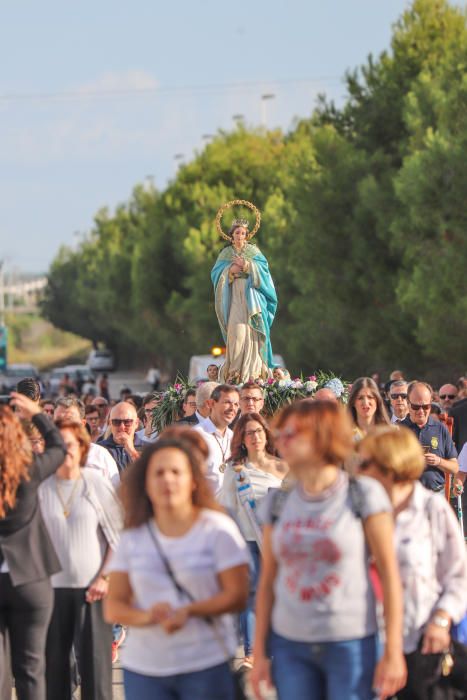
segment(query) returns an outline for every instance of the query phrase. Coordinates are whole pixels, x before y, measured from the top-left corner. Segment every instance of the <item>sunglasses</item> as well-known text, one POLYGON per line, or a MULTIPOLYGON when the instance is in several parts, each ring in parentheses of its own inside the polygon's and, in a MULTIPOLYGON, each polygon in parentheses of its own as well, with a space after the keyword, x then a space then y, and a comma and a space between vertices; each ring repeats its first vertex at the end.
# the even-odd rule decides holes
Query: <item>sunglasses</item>
POLYGON ((121 426, 122 424, 126 427, 130 427, 133 425, 134 421, 133 419, 119 419, 115 418, 111 420, 111 422, 112 426, 117 427, 121 426))
POLYGON ((368 458, 361 461, 358 466, 359 466, 360 471, 366 471, 373 464, 382 476, 387 476, 392 475, 395 481, 397 481, 397 477, 391 469, 385 466, 378 463, 372 458, 368 458))
POLYGON ((256 435, 262 435, 264 432, 263 428, 259 428, 255 430, 250 430, 245 432, 245 437, 246 437, 250 438, 255 436, 256 435))
POLYGON ((440 399, 444 400, 449 399, 453 400, 452 399, 456 398, 456 394, 440 394, 440 399))
POLYGON ((258 403, 262 401, 263 400, 261 397, 257 397, 245 396, 241 398, 242 401, 246 403, 251 402, 258 403))
POLYGON ((391 392, 390 397, 392 400, 396 400, 398 398, 402 398, 400 399, 406 400, 408 395, 407 393, 392 393, 391 392))
POLYGON ((279 441, 285 441, 290 440, 294 438, 298 435, 300 431, 295 429, 288 428, 281 430, 275 430, 272 435, 279 441))
POLYGON ((410 407, 413 411, 417 411, 422 410, 427 413, 431 408, 431 404, 415 404, 410 402, 410 407))

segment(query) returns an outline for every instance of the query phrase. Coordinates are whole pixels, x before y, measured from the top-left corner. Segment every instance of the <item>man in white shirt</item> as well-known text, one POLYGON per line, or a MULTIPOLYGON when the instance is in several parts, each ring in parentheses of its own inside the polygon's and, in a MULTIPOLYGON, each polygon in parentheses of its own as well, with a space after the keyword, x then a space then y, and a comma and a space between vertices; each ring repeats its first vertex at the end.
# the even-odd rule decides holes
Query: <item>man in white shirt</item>
MULTIPOLYGON (((86 462, 85 467, 92 468, 99 470, 105 477, 109 479, 115 488, 120 484, 120 478, 118 468, 116 463, 111 454, 103 447, 91 442, 86 462)), ((74 397, 62 397, 57 400, 53 417, 55 422, 59 420, 66 420, 86 424, 85 411, 84 405, 82 401, 74 397)))
MULTIPOLYGON (((202 426, 205 421, 209 420, 212 406, 211 395, 214 390, 219 386, 219 382, 209 381, 199 385, 196 392, 196 402, 197 408, 195 414, 198 420, 198 425, 202 426)), ((210 424, 211 429, 214 424, 210 424)))
POLYGON ((211 409, 210 418, 194 428, 201 433, 209 448, 209 455, 207 463, 207 478, 211 483, 214 491, 217 495, 222 486, 224 467, 230 456, 230 450, 233 431, 228 427, 236 416, 239 409, 239 390, 234 386, 224 384, 216 387, 211 395, 211 409))

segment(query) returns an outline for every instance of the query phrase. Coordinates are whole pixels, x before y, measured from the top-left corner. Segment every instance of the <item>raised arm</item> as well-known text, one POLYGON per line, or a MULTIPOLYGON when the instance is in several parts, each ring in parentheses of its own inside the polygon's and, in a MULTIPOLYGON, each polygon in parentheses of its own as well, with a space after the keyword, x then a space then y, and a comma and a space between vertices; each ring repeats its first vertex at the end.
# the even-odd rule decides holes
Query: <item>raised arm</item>
POLYGON ((11 405, 18 409, 21 414, 24 418, 32 421, 39 431, 44 439, 45 443, 45 450, 43 454, 35 455, 34 459, 31 466, 31 477, 43 481, 56 471, 63 462, 66 455, 66 448, 59 431, 49 418, 42 413, 40 407, 34 402, 24 395, 12 391, 11 398, 11 405))

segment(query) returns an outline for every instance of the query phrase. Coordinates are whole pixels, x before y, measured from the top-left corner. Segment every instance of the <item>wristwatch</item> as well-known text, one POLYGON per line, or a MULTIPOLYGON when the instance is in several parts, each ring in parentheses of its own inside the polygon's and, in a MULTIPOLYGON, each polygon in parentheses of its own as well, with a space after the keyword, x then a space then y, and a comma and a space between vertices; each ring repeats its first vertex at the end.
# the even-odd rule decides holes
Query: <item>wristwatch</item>
POLYGON ((449 619, 445 618, 444 616, 438 615, 434 615, 432 619, 431 620, 431 624, 435 624, 434 625, 442 628, 447 629, 450 627, 450 623, 449 619))

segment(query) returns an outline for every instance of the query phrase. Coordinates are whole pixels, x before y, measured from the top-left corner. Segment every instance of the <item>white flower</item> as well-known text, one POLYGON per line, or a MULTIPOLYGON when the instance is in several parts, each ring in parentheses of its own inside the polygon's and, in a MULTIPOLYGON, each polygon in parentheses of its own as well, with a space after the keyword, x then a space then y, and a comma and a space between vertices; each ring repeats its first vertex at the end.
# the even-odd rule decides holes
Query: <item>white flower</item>
POLYGON ((287 388, 288 384, 288 383, 286 380, 282 379, 277 382, 277 385, 279 389, 283 389, 287 388))
POLYGON ((318 385, 316 381, 310 381, 312 380, 308 381, 307 381, 304 386, 307 393, 311 393, 316 390, 318 385))
POLYGON ((299 380, 294 380, 291 385, 293 388, 298 389, 303 389, 303 383, 299 380))

